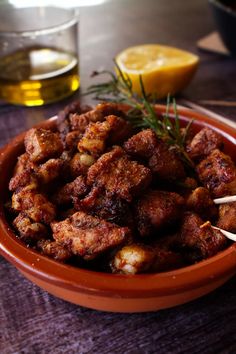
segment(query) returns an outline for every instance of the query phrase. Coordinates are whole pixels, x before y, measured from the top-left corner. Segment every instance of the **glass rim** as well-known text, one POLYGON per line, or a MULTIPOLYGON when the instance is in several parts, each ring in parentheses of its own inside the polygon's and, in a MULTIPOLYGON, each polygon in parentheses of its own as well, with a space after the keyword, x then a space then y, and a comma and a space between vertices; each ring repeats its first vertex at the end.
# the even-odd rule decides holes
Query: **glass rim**
POLYGON ((74 8, 68 9, 64 8, 57 6, 59 7, 51 6, 44 6, 42 7, 60 9, 67 11, 71 11, 72 13, 71 19, 65 21, 58 25, 50 26, 40 29, 24 30, 8 31, 0 30, 0 38, 3 37, 9 38, 26 37, 30 37, 35 36, 35 37, 43 35, 52 34, 66 29, 71 27, 77 23, 78 23, 79 15, 79 10, 77 9, 72 9, 74 8))

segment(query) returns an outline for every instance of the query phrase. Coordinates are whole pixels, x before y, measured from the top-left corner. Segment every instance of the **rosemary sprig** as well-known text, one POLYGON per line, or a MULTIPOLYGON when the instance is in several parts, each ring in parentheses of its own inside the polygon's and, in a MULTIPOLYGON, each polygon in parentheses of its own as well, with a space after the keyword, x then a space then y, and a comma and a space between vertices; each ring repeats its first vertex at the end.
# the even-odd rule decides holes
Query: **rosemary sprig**
POLYGON ((156 132, 157 136, 169 144, 171 148, 176 150, 183 161, 188 168, 193 169, 194 165, 185 150, 185 144, 188 131, 193 121, 189 122, 183 133, 180 128, 180 122, 177 110, 176 100, 168 95, 166 106, 166 111, 163 117, 157 115, 154 106, 155 102, 151 96, 146 93, 141 74, 139 80, 141 91, 141 97, 134 93, 132 87, 132 82, 129 76, 123 73, 117 63, 115 63, 117 75, 108 70, 97 72, 93 72, 92 77, 105 74, 109 75, 109 79, 107 82, 95 84, 90 86, 85 93, 85 95, 92 94, 94 99, 101 101, 111 101, 113 102, 127 104, 130 108, 126 114, 127 118, 133 126, 139 129, 151 128, 156 132), (173 105, 174 119, 170 119, 170 109, 173 105))

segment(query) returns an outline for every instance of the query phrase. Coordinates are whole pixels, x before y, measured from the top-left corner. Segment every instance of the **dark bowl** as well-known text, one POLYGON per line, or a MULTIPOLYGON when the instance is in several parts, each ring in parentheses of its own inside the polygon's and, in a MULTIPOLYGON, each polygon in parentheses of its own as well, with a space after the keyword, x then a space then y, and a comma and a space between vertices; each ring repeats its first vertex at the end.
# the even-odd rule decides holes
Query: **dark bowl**
POLYGON ((209 0, 210 5, 214 16, 218 31, 224 43, 232 55, 236 56, 236 0, 209 0))

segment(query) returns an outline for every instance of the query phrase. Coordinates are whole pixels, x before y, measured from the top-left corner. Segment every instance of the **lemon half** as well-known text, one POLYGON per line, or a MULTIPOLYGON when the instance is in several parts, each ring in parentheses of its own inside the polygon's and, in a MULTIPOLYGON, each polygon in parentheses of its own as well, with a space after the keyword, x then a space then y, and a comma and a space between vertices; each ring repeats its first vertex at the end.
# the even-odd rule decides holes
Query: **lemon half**
POLYGON ((140 95, 141 93, 140 81, 139 77, 141 74, 146 93, 154 95, 158 98, 164 98, 169 94, 173 95, 179 92, 187 86, 191 80, 197 68, 199 61, 199 57, 188 52, 172 47, 155 44, 146 44, 128 48, 126 49, 116 56, 116 61, 123 73, 128 75, 132 82, 133 91, 140 95))

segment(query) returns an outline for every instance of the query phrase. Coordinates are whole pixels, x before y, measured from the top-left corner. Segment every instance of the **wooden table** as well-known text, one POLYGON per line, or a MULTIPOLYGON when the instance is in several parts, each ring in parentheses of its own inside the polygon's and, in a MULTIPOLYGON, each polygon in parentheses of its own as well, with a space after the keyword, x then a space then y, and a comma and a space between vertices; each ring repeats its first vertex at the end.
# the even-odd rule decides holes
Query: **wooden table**
MULTIPOLYGON (((208 295, 193 302, 175 308, 153 313, 139 314, 116 314, 93 311, 70 304, 55 298, 27 281, 9 264, 0 257, 0 354, 19 353, 99 353, 127 353, 131 354, 152 353, 214 353, 236 353, 236 288, 235 277, 222 287, 208 295)), ((183 92, 182 97, 198 102, 203 99, 228 100, 236 100, 236 62, 233 58, 197 51, 196 41, 214 30, 214 25, 206 0, 176 1, 156 0, 119 0, 92 7, 81 8, 80 41, 81 86, 83 91, 92 82, 89 76, 93 70, 103 68, 112 68, 112 58, 123 48, 136 44, 157 42, 162 44, 171 45, 197 53, 200 57, 201 61, 197 74, 189 87, 183 92)), ((18 107, 1 103, 0 108, 0 145, 5 144, 13 136, 40 121, 54 115, 69 102, 78 97, 78 93, 71 98, 55 104, 37 108, 18 107)), ((211 109, 236 121, 236 107, 225 108, 212 106, 211 109)))

